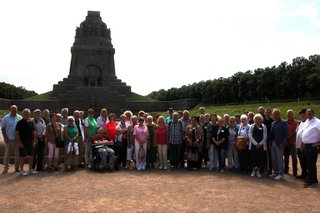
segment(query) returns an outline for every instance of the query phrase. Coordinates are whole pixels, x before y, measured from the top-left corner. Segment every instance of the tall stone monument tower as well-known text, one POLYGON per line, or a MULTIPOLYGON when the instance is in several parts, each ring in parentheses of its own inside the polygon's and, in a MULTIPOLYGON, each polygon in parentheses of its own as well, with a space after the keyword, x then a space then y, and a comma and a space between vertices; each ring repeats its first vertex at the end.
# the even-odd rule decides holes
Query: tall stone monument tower
POLYGON ((122 108, 131 95, 131 87, 128 86, 119 79, 118 80, 115 73, 114 56, 115 50, 112 45, 110 31, 100 17, 100 12, 94 11, 88 11, 88 14, 85 19, 76 30, 75 40, 71 50, 72 55, 69 74, 68 77, 59 82, 53 86, 53 96, 57 98, 60 102, 61 106, 66 106, 72 109, 86 109, 90 107, 98 109, 106 107, 111 110, 116 111, 122 108))

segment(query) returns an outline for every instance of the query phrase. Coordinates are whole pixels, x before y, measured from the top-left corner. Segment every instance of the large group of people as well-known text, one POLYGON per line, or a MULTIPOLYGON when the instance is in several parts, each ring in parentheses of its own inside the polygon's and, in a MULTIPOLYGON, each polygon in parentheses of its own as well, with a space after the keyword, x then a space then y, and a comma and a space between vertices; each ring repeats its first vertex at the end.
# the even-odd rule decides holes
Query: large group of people
POLYGON ((68 108, 62 109, 60 113, 50 113, 48 109, 43 110, 37 109, 33 111, 33 119, 30 118, 31 113, 28 108, 22 110, 22 116, 18 115, 18 107, 14 104, 10 109, 10 113, 1 119, 1 128, 5 144, 5 150, 3 174, 8 174, 10 153, 14 150, 15 162, 15 169, 21 176, 34 175, 41 171, 59 171, 63 167, 66 171, 75 169, 79 167, 93 167, 93 145, 99 145, 100 160, 106 168, 117 168, 130 169, 134 167, 139 171, 155 168, 162 170, 172 169, 173 170, 187 168, 191 170, 208 169, 222 174, 227 170, 260 178, 264 175, 279 180, 283 179, 285 174, 289 173, 289 161, 290 155, 292 160, 291 174, 297 178, 305 180, 304 187, 312 187, 318 184, 316 164, 320 145, 320 120, 316 118, 313 109, 303 109, 299 112, 301 120, 295 120, 293 110, 289 109, 284 120, 281 116, 280 108, 272 109, 259 107, 257 113, 252 112, 231 116, 227 114, 220 116, 216 114, 208 114, 203 106, 199 108, 199 115, 191 117, 187 110, 177 112, 170 108, 168 118, 155 113, 149 114, 141 110, 135 116, 130 110, 126 111, 117 119, 114 113, 109 114, 107 109, 103 108, 96 119, 94 109, 88 109, 86 113, 76 109, 71 117, 68 108), (24 166, 25 158, 29 159, 29 169, 25 170, 24 166), (302 173, 298 174, 298 162, 298 158, 302 173))

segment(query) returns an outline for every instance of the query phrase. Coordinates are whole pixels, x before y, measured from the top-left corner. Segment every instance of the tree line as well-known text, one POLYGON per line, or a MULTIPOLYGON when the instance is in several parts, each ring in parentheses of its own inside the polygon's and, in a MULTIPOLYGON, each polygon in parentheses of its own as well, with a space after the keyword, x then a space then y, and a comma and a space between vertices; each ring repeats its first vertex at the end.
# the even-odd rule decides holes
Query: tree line
POLYGON ((230 77, 204 81, 183 86, 179 88, 173 88, 166 90, 162 89, 151 93, 147 96, 157 100, 166 101, 189 98, 196 98, 200 102, 208 104, 220 104, 253 101, 262 101, 288 99, 309 98, 320 98, 320 55, 311 55, 308 59, 304 57, 297 57, 293 59, 291 65, 286 62, 282 62, 279 66, 275 66, 255 69, 254 71, 238 72, 230 77))
POLYGON ((37 95, 38 95, 35 91, 31 91, 27 90, 23 87, 19 86, 20 87, 17 87, 11 84, 8 84, 4 82, 0 82, 0 98, 9 99, 23 99, 37 95))

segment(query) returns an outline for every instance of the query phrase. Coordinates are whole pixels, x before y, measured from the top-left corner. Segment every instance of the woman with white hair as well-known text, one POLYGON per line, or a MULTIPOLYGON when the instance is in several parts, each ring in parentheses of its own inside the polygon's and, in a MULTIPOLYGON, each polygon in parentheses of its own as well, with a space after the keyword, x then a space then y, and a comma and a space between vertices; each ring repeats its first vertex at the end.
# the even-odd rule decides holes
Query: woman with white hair
POLYGON ((158 124, 155 129, 155 140, 156 144, 158 147, 159 165, 159 169, 167 169, 167 154, 168 144, 168 132, 165 119, 162 115, 158 119, 157 124, 158 124))
POLYGON ((249 146, 249 150, 251 150, 252 168, 251 178, 252 177, 262 177, 260 170, 264 165, 266 157, 267 143, 267 130, 266 126, 261 122, 263 122, 263 118, 261 114, 256 114, 254 117, 254 124, 250 126, 249 133, 249 137, 250 141, 249 146))
POLYGON ((249 132, 250 126, 248 123, 248 117, 244 114, 240 116, 241 125, 239 129, 238 136, 236 144, 236 149, 237 147, 238 152, 240 167, 240 171, 241 173, 245 173, 248 171, 249 167, 249 154, 248 150, 249 146, 249 132))
POLYGON ((73 116, 69 116, 67 120, 67 124, 64 128, 64 134, 65 142, 67 146, 66 158, 65 163, 65 169, 67 170, 69 169, 69 165, 73 170, 79 163, 79 158, 78 137, 79 135, 78 128, 75 124, 75 120, 73 116))

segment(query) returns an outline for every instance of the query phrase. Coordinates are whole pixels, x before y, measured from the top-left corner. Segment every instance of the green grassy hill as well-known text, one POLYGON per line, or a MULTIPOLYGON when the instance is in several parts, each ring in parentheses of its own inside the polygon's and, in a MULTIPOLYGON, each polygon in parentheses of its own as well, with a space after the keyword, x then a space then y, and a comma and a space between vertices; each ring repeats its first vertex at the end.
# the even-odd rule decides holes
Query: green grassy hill
POLYGON ((44 93, 34 96, 24 99, 26 100, 50 100, 52 97, 52 91, 51 91, 44 93))

